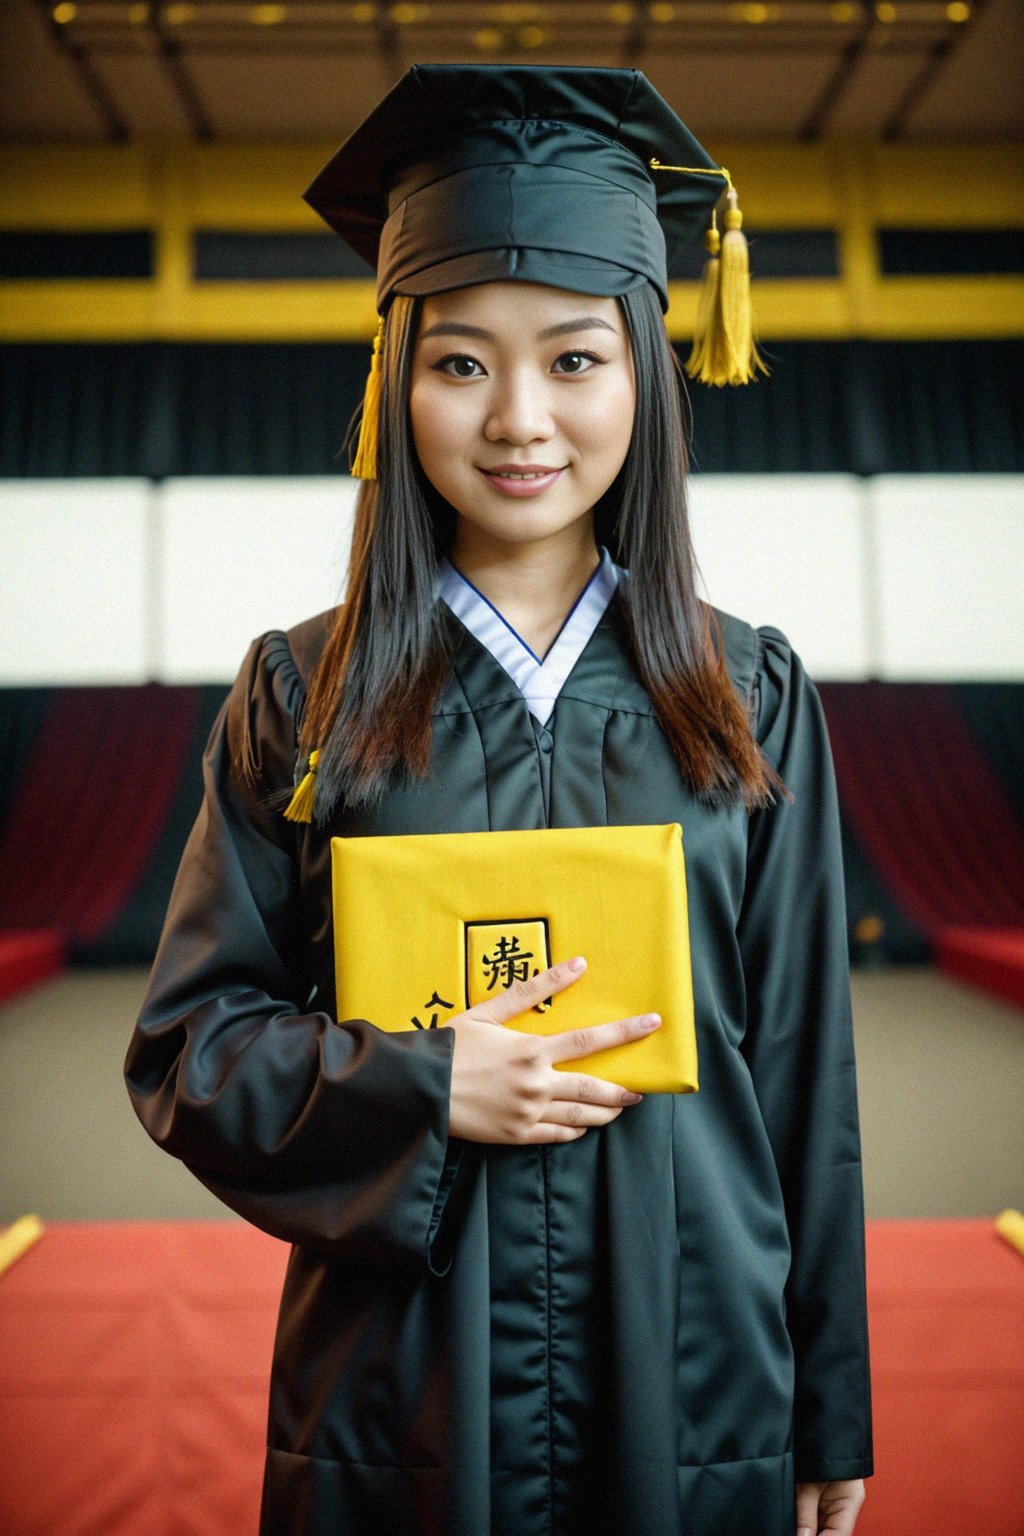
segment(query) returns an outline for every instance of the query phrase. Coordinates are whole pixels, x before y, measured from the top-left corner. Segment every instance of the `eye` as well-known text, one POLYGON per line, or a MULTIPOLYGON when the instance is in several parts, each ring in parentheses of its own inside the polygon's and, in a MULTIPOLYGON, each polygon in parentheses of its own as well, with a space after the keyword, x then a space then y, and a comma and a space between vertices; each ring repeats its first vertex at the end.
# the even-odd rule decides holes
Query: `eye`
MULTIPOLYGON (((604 360, 594 353, 583 351, 570 351, 562 354, 555 362, 563 363, 567 360, 577 364, 588 360, 594 364, 601 364, 604 360)), ((583 366, 574 366, 565 370, 566 374, 574 375, 589 373, 593 369, 583 366)))
MULTIPOLYGON (((447 374, 451 377, 466 380, 484 376, 484 371, 477 360, 465 354, 451 354, 432 365, 434 370, 447 374), (470 372, 471 368, 480 372, 470 372)), ((556 370, 566 376, 580 376, 594 370, 586 364, 600 365, 606 360, 591 351, 573 351, 562 353, 556 360, 556 370), (561 368, 557 365, 568 365, 561 368)))
POLYGON ((468 364, 476 369, 480 367, 476 360, 466 355, 458 354, 452 354, 433 365, 436 370, 442 372, 448 372, 449 376, 462 379, 474 378, 480 376, 474 373, 462 372, 449 372, 449 365, 454 364, 468 364))

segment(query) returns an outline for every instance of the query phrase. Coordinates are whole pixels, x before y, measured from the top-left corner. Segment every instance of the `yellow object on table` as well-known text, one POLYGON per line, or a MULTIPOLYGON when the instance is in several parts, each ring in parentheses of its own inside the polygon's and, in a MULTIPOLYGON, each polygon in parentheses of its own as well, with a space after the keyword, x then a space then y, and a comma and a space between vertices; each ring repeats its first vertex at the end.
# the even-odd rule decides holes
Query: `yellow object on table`
POLYGON ((32 1213, 15 1220, 0 1236, 0 1276, 19 1259, 42 1235, 44 1228, 40 1218, 32 1213))
POLYGON ((995 1220, 995 1226, 1000 1235, 1024 1256, 1024 1214, 1014 1208, 1007 1208, 995 1220))

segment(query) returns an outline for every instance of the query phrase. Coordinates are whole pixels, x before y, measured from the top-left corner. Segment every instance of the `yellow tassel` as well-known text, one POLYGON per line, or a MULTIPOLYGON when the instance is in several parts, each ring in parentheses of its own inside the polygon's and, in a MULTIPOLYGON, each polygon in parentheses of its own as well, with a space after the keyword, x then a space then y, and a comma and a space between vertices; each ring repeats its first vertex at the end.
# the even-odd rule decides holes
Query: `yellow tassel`
POLYGON ((364 393, 364 401, 357 448, 352 470, 354 476, 363 479, 372 480, 377 478, 377 450, 379 419, 381 364, 380 358, 383 337, 384 319, 380 316, 374 342, 370 369, 364 393))
POLYGON ((1024 1256, 1024 1214, 1014 1208, 1007 1208, 995 1220, 995 1227, 998 1233, 1024 1256))
POLYGON ((721 243, 714 210, 712 211, 712 223, 705 235, 705 245, 708 252, 708 259, 704 268, 692 349, 685 365, 686 371, 691 378, 701 377, 707 362, 707 345, 712 315, 717 305, 720 267, 719 253, 721 243))
POLYGON ((718 255, 718 235, 714 215, 705 239, 710 258, 705 268, 693 348, 686 366, 689 375, 713 386, 744 384, 753 380, 756 372, 770 373, 756 349, 751 303, 748 244, 742 232, 743 217, 738 205, 738 197, 727 168, 669 166, 652 157, 649 164, 652 169, 696 175, 718 175, 726 181, 728 205, 725 217, 725 230, 718 255))
POLYGON ((283 814, 290 822, 311 823, 314 803, 316 770, 320 755, 319 750, 315 749, 310 753, 308 771, 295 790, 290 802, 283 814))
POLYGON ((33 1214, 24 1216, 13 1222, 0 1236, 0 1275, 22 1256, 43 1234, 43 1225, 38 1216, 33 1214))
POLYGON ((717 304, 713 313, 708 349, 713 375, 707 382, 717 385, 745 384, 753 380, 758 369, 767 375, 768 370, 757 351, 753 335, 748 246, 742 230, 743 218, 735 189, 730 185, 721 250, 721 265, 717 304))

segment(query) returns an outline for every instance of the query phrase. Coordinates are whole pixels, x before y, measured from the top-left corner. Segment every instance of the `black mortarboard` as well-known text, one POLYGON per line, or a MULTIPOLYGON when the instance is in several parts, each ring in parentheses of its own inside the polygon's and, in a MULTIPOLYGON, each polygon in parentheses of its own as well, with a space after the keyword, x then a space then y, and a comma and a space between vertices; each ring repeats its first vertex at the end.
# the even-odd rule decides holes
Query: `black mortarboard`
POLYGON ((667 311, 667 252, 703 232, 728 179, 643 74, 636 69, 445 64, 413 66, 338 150, 303 195, 310 204, 378 272, 377 309, 384 315, 394 293, 423 295, 493 279, 535 281, 597 295, 618 295, 649 279, 667 311), (686 168, 686 172, 653 170, 652 160, 686 168))
POLYGON ((668 311, 667 256, 704 229, 708 254, 694 343, 686 370, 708 384, 745 383, 763 366, 753 342, 747 248, 729 172, 717 166, 643 74, 634 69, 466 64, 413 65, 339 149, 303 194, 306 200, 377 272, 378 326, 353 474, 375 478, 383 318, 395 294, 422 296, 492 280, 531 281, 594 295, 618 296, 649 280, 668 311), (727 190, 724 238, 718 235, 715 207, 727 190))

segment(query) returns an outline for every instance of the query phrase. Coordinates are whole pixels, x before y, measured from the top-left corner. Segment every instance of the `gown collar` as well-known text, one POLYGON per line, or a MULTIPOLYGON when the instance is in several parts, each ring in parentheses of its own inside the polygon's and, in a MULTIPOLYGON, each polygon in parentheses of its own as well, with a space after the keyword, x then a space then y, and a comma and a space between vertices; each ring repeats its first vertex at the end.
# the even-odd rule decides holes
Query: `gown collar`
POLYGON ((483 593, 444 556, 438 563, 438 595, 517 686, 531 713, 541 725, 547 724, 563 686, 600 623, 625 571, 614 563, 607 548, 600 546, 600 563, 581 592, 544 658, 538 657, 483 593))

